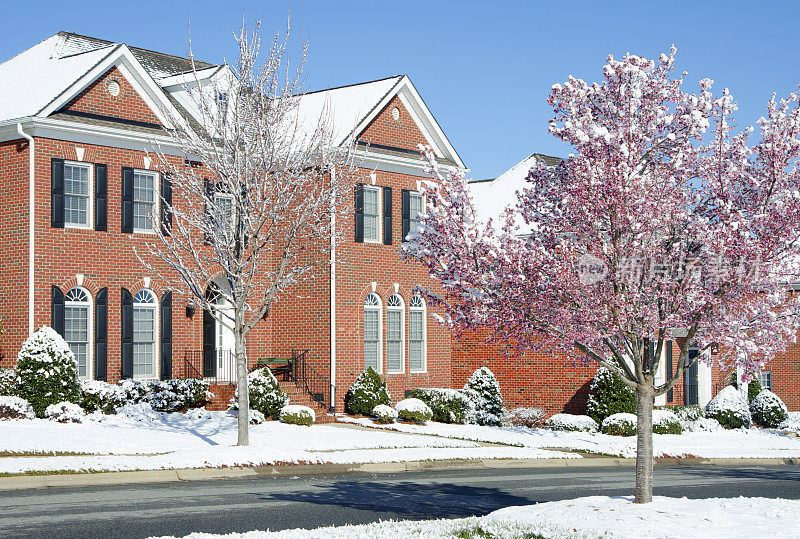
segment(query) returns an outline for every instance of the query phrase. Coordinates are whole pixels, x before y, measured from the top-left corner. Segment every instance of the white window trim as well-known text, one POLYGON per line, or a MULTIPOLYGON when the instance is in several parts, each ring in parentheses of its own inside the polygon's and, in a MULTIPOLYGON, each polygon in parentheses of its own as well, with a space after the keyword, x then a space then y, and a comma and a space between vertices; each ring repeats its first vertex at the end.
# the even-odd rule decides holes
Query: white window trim
MULTIPOLYGON (((408 311, 418 312, 422 312, 422 369, 418 370, 412 369, 409 361, 409 371, 412 373, 427 373, 427 351, 428 347, 427 330, 427 303, 424 299, 420 297, 423 306, 419 307, 410 306, 408 311)), ((410 334, 411 327, 409 323, 409 337, 408 341, 410 346, 411 341, 410 334)))
MULTIPOLYGON (((426 206, 426 198, 425 194, 419 191, 410 191, 409 199, 409 215, 411 213, 410 200, 412 196, 419 196, 420 200, 420 211, 418 212, 420 215, 424 215, 426 206)), ((410 215, 409 216, 409 233, 417 229, 411 226, 411 222, 415 219, 410 215)))
POLYGON ((76 306, 74 307, 84 306, 88 306, 87 313, 87 373, 85 377, 79 377, 82 379, 89 380, 93 380, 93 343, 94 345, 93 336, 93 300, 92 296, 87 289, 81 286, 76 286, 69 289, 67 293, 73 288, 81 289, 86 295, 89 303, 69 301, 65 301, 65 307, 76 306))
POLYGON ((388 306, 389 300, 387 300, 387 340, 386 344, 387 348, 387 374, 401 374, 405 373, 405 348, 406 344, 405 333, 405 324, 406 320, 405 311, 405 303, 402 297, 398 294, 393 294, 389 299, 393 296, 397 296, 400 300, 401 304, 400 306, 388 306), (389 344, 388 337, 389 333, 388 328, 388 315, 389 311, 400 312, 400 370, 390 370, 388 363, 388 348, 389 344))
MULTIPOLYGON (((66 217, 66 207, 64 211, 64 228, 85 229, 83 230, 93 229, 94 221, 93 213, 94 209, 94 168, 91 163, 86 162, 65 160, 64 163, 65 167, 69 165, 88 169, 88 194, 87 217, 87 224, 76 224, 67 222, 66 217)), ((64 193, 65 198, 67 196, 65 188, 64 193)))
MULTIPOLYGON (((364 314, 367 310, 377 312, 378 329, 377 342, 377 373, 379 374, 383 373, 383 336, 382 311, 383 303, 380 297, 377 293, 373 293, 378 299, 378 305, 363 305, 364 314)), ((362 323, 362 330, 363 334, 362 341, 362 350, 364 349, 363 346, 366 342, 365 325, 366 324, 362 323)), ((365 354, 364 356, 364 371, 367 367, 365 354)))
MULTIPOLYGON (((160 217, 160 173, 151 170, 141 169, 134 169, 132 174, 145 174, 153 176, 153 191, 154 197, 153 210, 150 219, 151 228, 145 229, 137 228, 134 224, 133 232, 143 234, 156 234, 156 228, 160 225, 159 221, 160 217)), ((135 194, 134 196, 132 204, 135 206, 136 202, 135 194)))
MULTIPOLYGON (((366 227, 364 227, 364 243, 379 244, 383 244, 383 223, 382 192, 383 190, 381 186, 369 185, 363 185, 363 191, 370 190, 377 192, 377 228, 376 239, 368 239, 366 236, 366 227)), ((362 207, 362 213, 365 218, 367 213, 364 213, 362 207)))
POLYGON ((217 201, 217 200, 222 199, 226 199, 231 201, 232 211, 233 211, 231 223, 226 223, 229 227, 232 237, 236 226, 237 210, 235 198, 233 194, 223 192, 215 191, 214 196, 214 204, 221 217, 225 218, 224 217, 217 201))
MULTIPOLYGON (((144 290, 150 293, 154 299, 154 303, 145 303, 133 302, 133 309, 145 307, 154 309, 154 340, 153 376, 145 376, 132 373, 132 378, 144 380, 156 380, 160 379, 160 321, 159 316, 160 308, 160 302, 158 297, 152 289, 143 288, 133 293, 134 299, 140 290, 144 290)), ((134 320, 134 328, 135 326, 135 318, 134 320)))

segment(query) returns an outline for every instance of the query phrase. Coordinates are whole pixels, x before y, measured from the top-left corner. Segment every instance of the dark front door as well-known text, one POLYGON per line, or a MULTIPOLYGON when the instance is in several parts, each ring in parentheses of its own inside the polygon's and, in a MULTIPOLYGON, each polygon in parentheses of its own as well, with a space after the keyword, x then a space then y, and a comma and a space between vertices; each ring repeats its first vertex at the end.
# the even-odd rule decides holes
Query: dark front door
POLYGON ((692 363, 684 372, 684 405, 695 405, 699 404, 699 395, 698 364, 696 360, 699 354, 699 350, 696 348, 691 348, 688 353, 688 361, 692 363))
POLYGON ((216 322, 209 310, 203 310, 203 376, 208 378, 216 376, 216 322))

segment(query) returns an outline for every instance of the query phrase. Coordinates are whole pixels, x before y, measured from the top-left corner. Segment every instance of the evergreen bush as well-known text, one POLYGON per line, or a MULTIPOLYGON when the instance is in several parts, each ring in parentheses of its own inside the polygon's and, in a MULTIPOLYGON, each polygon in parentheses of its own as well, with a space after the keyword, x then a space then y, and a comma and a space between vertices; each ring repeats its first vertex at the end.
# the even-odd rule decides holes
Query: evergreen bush
POLYGON ((590 386, 590 394, 587 405, 587 414, 600 424, 606 418, 617 413, 636 414, 636 394, 634 390, 626 385, 608 369, 601 367, 593 379, 590 386))
POLYGON ((492 371, 486 367, 480 367, 471 376, 464 387, 465 393, 472 398, 475 409, 474 419, 477 424, 482 425, 500 426, 502 424, 503 408, 503 399, 501 394, 500 387, 492 371))
POLYGON ((732 386, 727 386, 720 391, 716 397, 709 402, 703 416, 717 420, 722 427, 728 429, 747 427, 751 426, 751 417, 749 407, 745 396, 737 389, 732 386))
POLYGON ((88 413, 99 411, 106 414, 110 414, 115 412, 117 408, 126 404, 126 392, 118 385, 96 380, 80 380, 81 393, 80 406, 88 413))
POLYGON ((397 411, 389 405, 381 404, 376 406, 373 410, 371 415, 376 419, 378 423, 384 424, 388 424, 396 422, 398 415, 397 411))
MULTIPOLYGON (((268 367, 255 370, 248 375, 248 382, 249 404, 251 409, 261 412, 265 417, 269 417, 276 420, 280 419, 281 409, 288 405, 290 398, 281 390, 277 380, 268 367)), ((238 409, 238 389, 231 401, 229 409, 238 409)))
POLYGON ((546 424, 549 429, 556 431, 591 432, 597 432, 599 427, 597 422, 591 417, 583 415, 577 415, 558 413, 547 419, 546 424))
POLYGON ((165 412, 174 412, 202 406, 210 396, 208 392, 208 381, 195 379, 143 380, 127 379, 120 382, 120 387, 124 394, 124 404, 129 405, 143 403, 149 404, 154 411, 165 412))
POLYGON ((430 408, 424 402, 419 399, 413 398, 408 398, 398 402, 395 406, 395 408, 398 413, 399 418, 409 421, 420 423, 426 422, 432 418, 433 414, 430 408))
POLYGON ((0 396, 0 420, 5 419, 32 419, 35 417, 35 413, 31 405, 24 399, 14 396, 0 396))
POLYGON ((747 386, 747 393, 748 403, 752 403, 755 398, 761 393, 762 387, 758 379, 753 379, 747 386))
POLYGON ((80 389, 75 358, 66 341, 52 328, 45 326, 38 330, 24 342, 18 356, 17 370, 18 376, 17 395, 30 403, 38 417, 43 417, 46 409, 50 405, 66 401, 76 403, 80 400, 80 389))
POLYGON ((385 383, 375 371, 372 367, 368 367, 365 371, 361 373, 346 392, 344 402, 345 408, 345 412, 349 414, 355 414, 370 415, 373 409, 380 404, 390 405, 390 397, 385 383))
POLYGON ((635 414, 621 412, 613 414, 605 418, 601 424, 601 432, 609 435, 626 436, 632 436, 636 434, 637 430, 637 419, 635 414))
POLYGON ((282 408, 279 413, 279 418, 281 422, 285 423, 309 426, 313 425, 315 421, 315 414, 314 410, 306 406, 300 405, 287 405, 282 408))
POLYGON ((760 426, 768 428, 776 428, 782 423, 787 420, 789 416, 787 408, 783 402, 777 395, 770 391, 765 389, 760 392, 750 403, 750 409, 754 423, 760 426))
POLYGON ((671 410, 663 409, 653 410, 652 420, 653 426, 653 433, 660 434, 683 434, 683 428, 679 416, 671 410))
POLYGON ((83 422, 86 414, 81 406, 77 404, 69 402, 60 402, 60 403, 49 405, 46 409, 44 415, 48 419, 62 423, 71 423, 69 422, 79 423, 83 422))
POLYGON ((420 400, 429 406, 433 414, 432 419, 437 422, 462 424, 474 422, 475 414, 475 408, 472 399, 468 398, 462 391, 444 388, 417 388, 408 393, 408 398, 415 398, 420 400))
POLYGON ((17 373, 13 369, 7 368, 0 368, 0 396, 11 396, 15 395, 15 391, 17 379, 17 373))

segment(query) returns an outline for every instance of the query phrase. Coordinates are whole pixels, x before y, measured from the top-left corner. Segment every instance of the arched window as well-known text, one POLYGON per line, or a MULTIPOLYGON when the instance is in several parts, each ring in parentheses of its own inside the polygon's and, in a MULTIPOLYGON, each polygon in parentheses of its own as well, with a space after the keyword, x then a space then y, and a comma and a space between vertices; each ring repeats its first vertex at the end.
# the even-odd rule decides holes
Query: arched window
POLYGON ((377 372, 381 372, 381 302, 379 297, 374 293, 370 293, 366 298, 364 304, 364 357, 365 369, 371 367, 377 372))
POLYGON ((426 305, 424 299, 419 295, 415 295, 410 299, 409 314, 409 363, 410 371, 415 372, 424 372, 427 370, 426 359, 427 352, 426 339, 426 305))
POLYGON ((387 304, 387 372, 392 373, 402 373, 404 369, 403 361, 404 357, 404 341, 403 337, 404 317, 404 303, 402 298, 399 294, 394 294, 389 297, 387 304))
POLYGON ((157 303, 156 298, 152 291, 145 289, 137 291, 133 299, 133 376, 139 378, 152 378, 156 376, 156 311, 157 303))
POLYGON ((90 377, 91 350, 90 341, 90 325, 91 297, 87 290, 81 287, 74 287, 67 292, 65 296, 64 327, 64 335, 66 340, 75 356, 79 377, 84 378, 90 377))

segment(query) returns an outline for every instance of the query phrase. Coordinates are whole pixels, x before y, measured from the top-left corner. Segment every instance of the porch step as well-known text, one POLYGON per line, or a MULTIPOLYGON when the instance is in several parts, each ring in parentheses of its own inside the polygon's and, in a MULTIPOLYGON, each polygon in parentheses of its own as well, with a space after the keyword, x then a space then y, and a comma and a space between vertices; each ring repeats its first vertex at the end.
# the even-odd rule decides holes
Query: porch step
POLYGON ((311 398, 311 396, 291 381, 283 381, 279 380, 279 385, 282 391, 288 395, 290 399, 290 404, 297 404, 307 406, 314 410, 316 417, 315 424, 321 424, 335 422, 335 417, 328 412, 325 408, 311 398))

